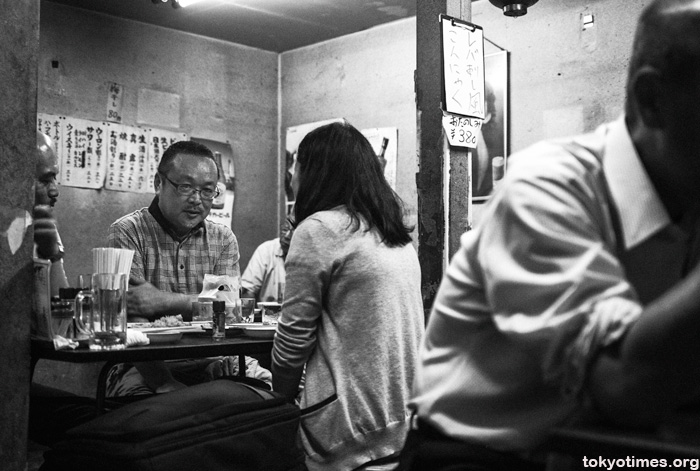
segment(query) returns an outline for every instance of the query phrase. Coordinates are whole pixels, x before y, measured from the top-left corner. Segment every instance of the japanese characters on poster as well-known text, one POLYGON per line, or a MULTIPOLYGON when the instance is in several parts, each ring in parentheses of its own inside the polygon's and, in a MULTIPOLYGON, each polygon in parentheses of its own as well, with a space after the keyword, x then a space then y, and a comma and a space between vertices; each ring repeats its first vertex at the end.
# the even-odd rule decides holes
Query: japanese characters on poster
MULTIPOLYGON (((183 133, 152 128, 147 128, 148 153, 147 157, 148 167, 148 181, 152 182, 155 175, 163 153, 169 146, 175 142, 188 139, 187 134, 183 133)), ((153 191, 152 183, 149 190, 153 191)))
POLYGON ((60 164, 61 184, 68 186, 76 186, 95 189, 103 187, 107 165, 107 161, 105 136, 106 128, 104 123, 75 118, 66 118, 63 122, 63 138, 60 146, 56 146, 60 164))
POLYGON ((138 128, 107 123, 108 135, 109 163, 105 188, 110 190, 125 191, 144 193, 152 191, 152 178, 149 177, 147 163, 148 151, 146 131, 138 128))
POLYGON ((442 31, 443 99, 444 112, 484 119, 484 50, 483 29, 479 26, 454 18, 441 14, 442 31))
POLYGON ((104 188, 110 190, 145 193, 154 191, 152 182, 163 152, 170 144, 179 140, 187 140, 188 136, 184 133, 152 128, 146 129, 114 123, 93 121, 83 119, 40 113, 37 119, 37 129, 49 135, 53 140, 60 167, 59 181, 66 186, 97 189, 104 188))

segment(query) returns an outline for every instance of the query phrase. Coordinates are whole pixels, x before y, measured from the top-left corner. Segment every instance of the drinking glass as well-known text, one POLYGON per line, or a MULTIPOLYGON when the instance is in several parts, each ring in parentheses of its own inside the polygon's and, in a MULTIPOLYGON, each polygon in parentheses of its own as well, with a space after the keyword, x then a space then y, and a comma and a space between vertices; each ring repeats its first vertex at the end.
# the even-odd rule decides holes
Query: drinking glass
POLYGON ((98 273, 91 276, 91 289, 81 291, 76 297, 77 317, 82 320, 88 331, 89 348, 93 350, 109 350, 124 349, 126 345, 126 333, 127 325, 126 304, 127 278, 125 274, 111 273, 98 273))

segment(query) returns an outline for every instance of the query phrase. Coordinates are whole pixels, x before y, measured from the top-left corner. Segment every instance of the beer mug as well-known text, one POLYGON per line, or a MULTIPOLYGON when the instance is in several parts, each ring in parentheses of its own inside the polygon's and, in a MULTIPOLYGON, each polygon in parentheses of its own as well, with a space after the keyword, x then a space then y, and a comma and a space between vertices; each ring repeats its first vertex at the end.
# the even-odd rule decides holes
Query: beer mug
POLYGON ((124 349, 126 345, 127 316, 126 309, 127 278, 126 274, 110 273, 92 274, 91 283, 91 290, 79 292, 75 299, 77 318, 83 322, 88 332, 89 348, 93 350, 111 350, 124 349))

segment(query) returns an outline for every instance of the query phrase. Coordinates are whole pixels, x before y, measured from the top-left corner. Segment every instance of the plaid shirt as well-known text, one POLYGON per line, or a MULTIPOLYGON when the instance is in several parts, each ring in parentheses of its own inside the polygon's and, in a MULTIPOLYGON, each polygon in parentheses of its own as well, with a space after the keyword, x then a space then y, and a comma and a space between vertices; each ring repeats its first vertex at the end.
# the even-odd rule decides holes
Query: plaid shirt
POLYGON ((231 229, 221 224, 205 220, 182 238, 177 237, 158 207, 157 195, 148 208, 143 208, 120 218, 111 225, 108 232, 108 247, 131 249, 135 251, 131 269, 131 276, 144 279, 162 291, 190 294, 198 294, 202 291, 204 274, 235 276, 240 279, 239 252, 237 240, 231 229))

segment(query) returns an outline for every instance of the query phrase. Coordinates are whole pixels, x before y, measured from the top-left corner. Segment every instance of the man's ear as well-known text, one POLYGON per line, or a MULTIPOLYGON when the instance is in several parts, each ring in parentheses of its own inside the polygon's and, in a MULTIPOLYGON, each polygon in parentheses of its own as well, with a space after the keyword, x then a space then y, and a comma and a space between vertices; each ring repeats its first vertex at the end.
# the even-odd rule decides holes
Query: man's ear
POLYGON ((646 127, 653 128, 662 128, 665 123, 663 114, 664 100, 664 83, 660 72, 654 68, 649 66, 645 66, 637 70, 632 78, 632 83, 629 89, 634 96, 632 98, 636 104, 640 116, 646 127))
POLYGON ((163 184, 163 182, 159 173, 157 172, 154 177, 154 185, 155 193, 158 194, 160 193, 160 190, 163 184))

